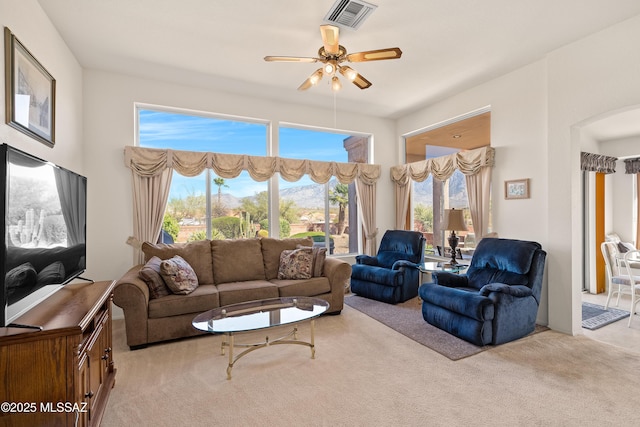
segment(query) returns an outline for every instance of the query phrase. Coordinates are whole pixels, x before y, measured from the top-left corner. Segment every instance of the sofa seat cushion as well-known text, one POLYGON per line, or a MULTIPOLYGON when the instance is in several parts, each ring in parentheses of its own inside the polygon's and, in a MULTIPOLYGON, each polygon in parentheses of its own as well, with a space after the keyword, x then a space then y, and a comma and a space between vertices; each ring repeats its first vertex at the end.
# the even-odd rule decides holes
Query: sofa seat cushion
POLYGON ((246 281, 223 283, 217 285, 220 299, 220 305, 223 306, 243 302, 271 298, 277 298, 279 295, 277 286, 273 283, 263 280, 251 280, 246 281))
POLYGON ((283 250, 292 250, 300 246, 313 247, 313 241, 310 237, 306 238, 298 238, 278 239, 265 237, 265 238, 260 239, 261 244, 261 248, 265 274, 267 280, 276 279, 278 275, 280 260, 280 256, 283 250))
POLYGON ((145 262, 149 261, 154 255, 163 260, 169 259, 177 255, 183 258, 194 270, 198 279, 199 285, 210 285, 214 284, 213 275, 213 269, 211 253, 211 246, 209 240, 204 240, 186 243, 160 244, 152 244, 148 242, 144 242, 141 249, 145 255, 145 262))
POLYGON ((300 280, 280 279, 274 279, 270 281, 278 287, 279 295, 281 297, 304 296, 313 296, 325 294, 331 292, 330 284, 328 278, 324 277, 312 277, 314 278, 300 280))
POLYGON ((260 239, 238 239, 236 240, 212 240, 210 244, 211 246, 211 254, 213 261, 213 275, 215 284, 218 285, 224 283, 259 280, 265 280, 260 239))
POLYGON ((357 264, 352 266, 352 279, 356 279, 362 281, 375 283, 379 285, 394 287, 403 285, 404 279, 404 272, 400 270, 393 270, 381 267, 357 264))
POLYGON ((163 297, 150 300, 148 308, 148 318, 160 318, 192 313, 200 313, 220 306, 219 293, 215 285, 200 285, 191 293, 187 295, 170 295, 163 297))

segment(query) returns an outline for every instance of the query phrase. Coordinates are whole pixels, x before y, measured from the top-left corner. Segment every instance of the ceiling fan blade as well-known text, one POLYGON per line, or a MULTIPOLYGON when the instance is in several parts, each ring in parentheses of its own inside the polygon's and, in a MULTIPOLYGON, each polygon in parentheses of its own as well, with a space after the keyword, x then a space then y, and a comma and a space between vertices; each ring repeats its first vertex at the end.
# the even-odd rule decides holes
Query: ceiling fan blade
POLYGON ((312 63, 317 62, 319 58, 303 57, 278 56, 264 56, 264 60, 268 62, 293 62, 312 63))
POLYGON ((360 74, 357 74, 357 75, 353 81, 353 83, 361 89, 366 89, 371 86, 372 86, 372 83, 365 78, 360 74))
POLYGON ((402 53, 401 49, 397 48, 391 48, 375 50, 354 53, 346 55, 346 60, 352 62, 360 62, 380 60, 397 59, 401 57, 402 53))
POLYGON ((337 55, 339 52, 339 28, 335 26, 329 25, 321 25, 320 28, 322 38, 325 52, 330 55, 337 55))

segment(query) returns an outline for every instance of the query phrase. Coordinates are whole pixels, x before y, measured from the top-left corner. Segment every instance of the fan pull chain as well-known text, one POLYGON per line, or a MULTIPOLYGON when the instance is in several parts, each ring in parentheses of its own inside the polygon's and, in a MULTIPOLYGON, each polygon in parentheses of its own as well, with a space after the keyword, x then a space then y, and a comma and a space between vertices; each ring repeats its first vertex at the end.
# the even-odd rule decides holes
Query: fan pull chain
POLYGON ((333 94, 333 100, 334 106, 333 104, 334 110, 334 129, 337 129, 337 121, 336 104, 336 99, 337 95, 335 91, 333 94))

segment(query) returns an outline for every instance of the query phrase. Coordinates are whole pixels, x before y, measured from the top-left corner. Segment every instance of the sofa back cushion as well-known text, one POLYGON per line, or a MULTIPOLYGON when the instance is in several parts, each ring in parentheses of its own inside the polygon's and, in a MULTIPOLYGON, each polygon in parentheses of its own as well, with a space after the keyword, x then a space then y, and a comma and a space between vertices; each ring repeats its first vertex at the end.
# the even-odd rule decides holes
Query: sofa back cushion
POLYGON ((278 239, 265 237, 260 239, 262 255, 264 265, 263 269, 267 280, 277 279, 280 262, 280 256, 283 250, 291 250, 296 249, 298 245, 312 247, 313 243, 312 237, 302 238, 278 239))
POLYGON ((255 280, 265 280, 265 274, 260 239, 239 239, 235 240, 213 240, 210 242, 213 262, 213 275, 215 284, 255 280))
POLYGON ((142 250, 145 255, 145 261, 148 262, 154 255, 162 260, 166 260, 178 255, 184 259, 192 268, 196 274, 200 285, 214 285, 210 240, 205 240, 187 243, 159 244, 153 244, 145 241, 142 245, 142 250))

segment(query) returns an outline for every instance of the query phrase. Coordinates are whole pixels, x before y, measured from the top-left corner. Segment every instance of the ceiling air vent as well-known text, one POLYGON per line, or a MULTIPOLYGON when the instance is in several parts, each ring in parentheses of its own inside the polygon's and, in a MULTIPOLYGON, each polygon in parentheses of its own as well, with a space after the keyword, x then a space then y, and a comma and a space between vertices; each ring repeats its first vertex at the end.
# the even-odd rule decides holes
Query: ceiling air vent
POLYGON ((354 29, 358 29, 359 27, 364 21, 378 6, 359 0, 338 0, 331 8, 325 17, 324 20, 329 23, 335 24, 339 26, 354 29))

